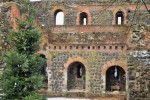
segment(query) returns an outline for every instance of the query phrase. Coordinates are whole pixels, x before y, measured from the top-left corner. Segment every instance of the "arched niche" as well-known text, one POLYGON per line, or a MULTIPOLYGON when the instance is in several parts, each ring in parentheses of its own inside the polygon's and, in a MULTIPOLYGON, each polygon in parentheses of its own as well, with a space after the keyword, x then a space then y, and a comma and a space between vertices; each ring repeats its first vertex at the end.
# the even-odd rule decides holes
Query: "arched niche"
POLYGON ((71 63, 68 68, 67 71, 67 89, 70 90, 76 90, 76 89, 80 90, 84 90, 85 88, 86 74, 86 70, 84 65, 80 62, 76 62, 78 61, 71 63))
POLYGON ((123 25, 124 23, 124 16, 122 11, 118 11, 116 14, 116 24, 119 25, 123 25))
POLYGON ((123 68, 119 66, 111 66, 111 67, 107 69, 106 74, 106 91, 125 91, 126 85, 126 79, 125 74, 126 74, 123 68))
POLYGON ((59 9, 55 11, 54 15, 55 21, 55 25, 64 25, 64 12, 61 10, 59 9))
POLYGON ((81 13, 80 14, 80 25, 87 25, 88 23, 88 17, 87 13, 83 12, 81 13))

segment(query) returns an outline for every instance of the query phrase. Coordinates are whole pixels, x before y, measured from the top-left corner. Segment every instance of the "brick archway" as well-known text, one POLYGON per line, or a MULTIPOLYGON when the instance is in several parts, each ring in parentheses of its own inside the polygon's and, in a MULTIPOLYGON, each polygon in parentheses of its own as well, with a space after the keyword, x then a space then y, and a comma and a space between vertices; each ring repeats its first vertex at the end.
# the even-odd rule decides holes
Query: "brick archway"
POLYGON ((117 91, 115 90, 120 91, 124 92, 125 91, 126 81, 125 74, 125 70, 123 69, 119 66, 111 66, 106 72, 106 91, 110 91, 108 92, 113 91, 117 91))
POLYGON ((74 62, 78 62, 82 63, 85 67, 87 70, 87 63, 83 58, 79 57, 74 57, 76 58, 69 58, 65 64, 64 65, 65 69, 67 70, 70 64, 72 64, 74 62))
MULTIPOLYGON (((68 71, 70 67, 70 65, 71 65, 78 62, 79 63, 80 63, 84 66, 85 70, 85 72, 84 76, 85 74, 84 78, 85 76, 84 83, 84 88, 83 89, 79 89, 80 91, 84 91, 88 88, 86 84, 88 79, 87 74, 88 76, 87 72, 88 74, 87 67, 88 64, 87 63, 83 58, 79 57, 75 57, 73 58, 69 58, 66 62, 65 64, 64 62, 64 66, 65 70, 64 68, 64 74, 65 78, 64 82, 66 85, 65 86, 65 90, 63 91, 75 91, 72 89, 67 88, 70 87, 69 84, 70 86, 69 82, 70 82, 68 77, 69 73, 68 75, 68 71)), ((80 81, 82 80, 78 79, 76 80, 80 81)))
POLYGON ((60 6, 56 6, 51 10, 51 14, 53 14, 54 16, 55 11, 60 10, 62 10, 65 16, 67 12, 66 11, 64 7, 59 5, 60 6))
POLYGON ((90 25, 91 23, 91 16, 89 11, 88 10, 84 10, 77 13, 77 15, 76 24, 79 25, 80 25, 80 14, 84 12, 87 14, 88 20, 87 22, 89 23, 86 25, 90 25))
POLYGON ((127 18, 127 13, 125 9, 123 8, 115 8, 113 14, 114 18, 112 22, 112 25, 116 25, 116 13, 119 11, 123 12, 123 14, 124 22, 122 23, 127 24, 127 21, 126 16, 127 18))
MULTIPOLYGON (((102 86, 103 84, 103 92, 106 92, 106 72, 110 67, 114 66, 118 66, 122 68, 125 72, 125 79, 127 76, 127 62, 119 60, 117 60, 113 59, 112 61, 108 61, 107 63, 102 66, 102 71, 101 76, 103 81, 102 86)), ((127 79, 126 81, 126 91, 127 89, 127 79)))
POLYGON ((127 69, 127 63, 124 62, 126 61, 121 61, 113 60, 111 61, 110 61, 103 65, 102 70, 102 76, 105 76, 106 74, 107 69, 111 67, 112 66, 119 66, 126 71, 127 69))

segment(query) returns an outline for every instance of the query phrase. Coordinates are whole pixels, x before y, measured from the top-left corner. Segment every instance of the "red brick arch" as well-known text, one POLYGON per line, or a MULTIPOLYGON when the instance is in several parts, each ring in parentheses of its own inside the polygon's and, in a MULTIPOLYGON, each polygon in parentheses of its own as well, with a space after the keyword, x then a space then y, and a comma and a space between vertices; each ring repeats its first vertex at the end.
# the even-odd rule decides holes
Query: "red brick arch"
POLYGON ((84 12, 87 14, 88 18, 88 24, 86 25, 90 25, 91 23, 91 16, 89 11, 87 10, 82 10, 84 11, 79 11, 77 14, 76 24, 79 25, 80 25, 80 14, 84 12))
POLYGON ((125 9, 123 8, 115 8, 113 13, 114 19, 112 22, 113 25, 116 25, 116 14, 118 11, 122 11, 123 12, 124 22, 122 23, 127 24, 127 18, 126 20, 127 14, 127 13, 125 9))
POLYGON ((53 14, 54 16, 55 12, 55 11, 60 10, 62 10, 64 14, 65 15, 66 15, 66 11, 64 7, 62 6, 56 6, 51 10, 51 14, 53 14))
POLYGON ((83 64, 86 70, 87 66, 87 62, 82 58, 80 57, 76 57, 74 58, 69 58, 65 64, 64 62, 64 66, 66 70, 68 69, 69 65, 75 62, 79 62, 83 64))
POLYGON ((118 66, 124 69, 125 73, 127 69, 127 63, 124 61, 120 61, 113 59, 115 60, 110 61, 103 65, 102 70, 102 76, 105 76, 106 75, 106 71, 109 70, 107 69, 113 66, 118 66))
MULTIPOLYGON (((123 60, 119 60, 113 59, 113 60, 106 62, 102 67, 102 71, 101 76, 103 81, 102 86, 103 84, 103 91, 105 94, 106 90, 106 72, 108 69, 109 68, 113 66, 118 66, 122 68, 125 72, 125 77, 127 77, 127 61, 123 60)), ((126 81, 126 91, 128 87, 127 84, 127 79, 126 81)))

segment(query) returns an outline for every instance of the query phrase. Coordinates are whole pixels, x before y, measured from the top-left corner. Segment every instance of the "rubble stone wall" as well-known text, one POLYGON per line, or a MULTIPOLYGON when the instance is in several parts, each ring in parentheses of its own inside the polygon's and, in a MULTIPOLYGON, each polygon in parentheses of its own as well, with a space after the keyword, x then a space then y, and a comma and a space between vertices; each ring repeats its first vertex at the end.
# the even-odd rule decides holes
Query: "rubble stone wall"
POLYGON ((141 50, 139 51, 129 51, 128 58, 128 74, 129 84, 128 82, 129 86, 129 99, 132 100, 141 100, 141 99, 145 100, 149 100, 150 98, 150 76, 149 78, 150 72, 150 52, 146 50, 141 50))
MULTIPOLYGON (((79 25, 79 14, 82 12, 86 12, 88 15, 88 25, 114 25, 115 23, 115 15, 118 11, 122 11, 124 14, 124 23, 129 25, 132 23, 136 22, 137 20, 141 20, 142 22, 143 23, 148 25, 150 24, 148 20, 149 18, 149 14, 144 5, 140 5, 143 3, 139 3, 138 7, 136 3, 131 4, 129 3, 113 3, 113 5, 103 3, 101 4, 97 3, 97 4, 98 5, 89 3, 90 4, 85 4, 85 2, 82 3, 84 4, 78 4, 78 2, 70 2, 72 1, 64 2, 55 1, 50 2, 46 2, 42 1, 44 2, 39 2, 33 3, 34 6, 38 9, 40 9, 36 12, 36 16, 40 23, 46 25, 44 26, 49 27, 55 25, 54 15, 55 11, 59 9, 63 11, 64 13, 64 25, 68 26, 71 25, 79 25), (135 10, 136 12, 136 17, 135 14, 135 10), (138 17, 137 15, 138 13, 138 17)), ((149 8, 149 5, 148 6, 149 8)))
MULTIPOLYGON (((37 2, 33 5, 39 9, 36 14, 36 18, 41 25, 44 25, 43 28, 46 32, 45 40, 47 40, 44 50, 48 60, 48 66, 49 76, 48 91, 54 93, 48 93, 54 95, 61 95, 65 94, 65 96, 74 95, 81 97, 91 96, 109 96, 113 94, 106 92, 106 71, 110 66, 117 65, 121 67, 125 70, 126 74, 126 89, 125 93, 121 93, 128 99, 131 100, 135 100, 142 99, 149 100, 149 88, 150 90, 149 84, 150 82, 148 78, 149 69, 149 65, 145 65, 143 60, 144 58, 135 57, 130 53, 140 49, 145 50, 150 47, 149 37, 149 33, 150 17, 148 12, 142 2, 137 2, 137 0, 129 0, 127 1, 117 0, 114 4, 112 0, 84 0, 80 1, 72 0, 66 2, 62 0, 63 1, 52 1, 50 2, 47 0, 47 2, 37 2), (85 91, 77 91, 72 92, 67 90, 67 73, 66 62, 68 62, 68 59, 72 59, 71 62, 78 58, 82 58, 84 60, 78 60, 85 63, 86 73, 85 91), (64 26, 55 26, 54 14, 57 9, 61 9, 64 13, 64 26), (88 16, 88 26, 83 26, 79 25, 79 14, 82 12, 86 12, 88 16), (122 11, 124 19, 124 25, 116 26, 116 20, 115 15, 118 11, 122 11), (114 44, 117 46, 126 45, 122 52, 121 48, 117 51, 114 49, 108 50, 113 45, 114 44), (97 50, 98 46, 108 48, 106 49, 97 50), (142 66, 140 70, 138 70, 138 66, 142 66), (81 49, 83 45, 85 49, 81 49), (71 47, 73 49, 68 49, 71 47)), ((150 7, 150 2, 147 0, 145 0, 147 7, 150 7)))
MULTIPOLYGON (((122 94, 112 94, 106 91, 106 72, 108 68, 115 65, 120 67, 125 70, 126 74, 126 89, 125 93, 122 93, 127 99, 132 100, 142 100, 140 99, 149 100, 150 98, 150 67, 149 60, 150 58, 148 48, 150 48, 150 27, 149 29, 150 21, 149 22, 150 16, 143 3, 136 0, 116 0, 114 4, 112 0, 67 0, 42 0, 39 2, 33 2, 34 7, 37 9, 36 14, 36 20, 40 25, 43 32, 43 40, 41 44, 43 45, 42 49, 39 51, 46 55, 48 67, 48 92, 51 92, 47 95, 55 96, 53 95, 62 96, 76 96, 80 97, 105 96, 121 95, 122 94), (86 77, 85 86, 85 91, 80 91, 80 90, 71 92, 67 90, 67 70, 69 65, 74 61, 78 61, 82 63, 85 67, 85 72, 86 77), (64 12, 65 18, 63 26, 55 26, 54 14, 57 9, 60 9, 64 12), (82 12, 86 12, 88 16, 89 25, 85 26, 79 26, 79 14, 82 12), (124 14, 124 25, 117 26, 115 23, 116 22, 115 15, 117 11, 122 11, 124 14), (117 45, 119 49, 115 50, 117 45), (73 49, 67 49, 71 47, 73 49), (84 46, 84 49, 81 47, 84 46)), ((16 28, 15 21, 11 18, 19 15, 17 8, 11 8, 4 3, 0 4, 0 73, 3 68, 2 54, 6 49, 8 45, 6 41, 8 32, 11 28, 10 23, 16 28), (15 10, 12 12, 9 10, 11 9, 15 10)), ((150 0, 144 0, 148 8, 150 7, 150 0)))
POLYGON ((3 90, 1 89, 2 83, 1 84, 2 73, 4 69, 4 63, 2 57, 4 53, 4 52, 6 49, 7 47, 8 49, 8 42, 5 40, 7 40, 7 36, 11 28, 10 23, 10 18, 11 20, 10 15, 11 17, 10 11, 10 7, 8 5, 0 3, 0 100, 3 95, 3 90))
MULTIPOLYGON (((113 61, 117 62, 118 61, 122 61, 126 63, 126 53, 124 52, 101 52, 91 51, 93 52, 84 51, 78 52, 80 51, 74 51, 68 52, 70 51, 62 52, 63 51, 56 52, 52 51, 47 54, 51 59, 50 58, 48 62, 50 62, 48 66, 49 72, 49 80, 48 91, 49 91, 60 94, 65 93, 70 93, 67 89, 67 81, 66 83, 67 78, 67 74, 68 66, 73 62, 80 61, 85 66, 86 70, 86 81, 85 85, 86 89, 85 90, 85 94, 93 94, 90 96, 101 96, 103 91, 105 91, 105 82, 104 82, 102 77, 103 69, 102 67, 107 63, 105 62, 112 62, 112 64, 108 64, 109 67, 117 65, 117 63, 113 63, 113 61), (70 59, 70 63, 66 63, 69 61, 70 59), (81 58, 82 60, 79 59, 81 58)), ((79 89, 78 92, 84 92, 79 89)), ((120 64, 121 63, 118 63, 118 67, 120 64)), ((125 66, 121 66, 119 67, 124 67, 125 66)), ((104 70, 105 72, 105 67, 104 70)))
POLYGON ((10 6, 9 6, 6 4, 0 4, 0 74, 4 67, 3 65, 2 56, 4 52, 8 46, 7 40, 7 36, 11 28, 10 22, 11 18, 10 16, 11 16, 10 6))

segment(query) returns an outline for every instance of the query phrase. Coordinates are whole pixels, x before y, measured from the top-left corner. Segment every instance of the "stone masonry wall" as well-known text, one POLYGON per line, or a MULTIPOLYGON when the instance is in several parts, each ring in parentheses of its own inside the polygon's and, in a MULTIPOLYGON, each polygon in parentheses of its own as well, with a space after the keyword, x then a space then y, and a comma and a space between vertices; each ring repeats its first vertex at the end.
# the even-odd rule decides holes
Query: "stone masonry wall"
POLYGON ((146 50, 141 50, 139 51, 130 51, 128 55, 128 69, 129 81, 128 85, 129 83, 129 100, 149 100, 150 98, 150 76, 149 78, 150 72, 150 52, 146 50))
MULTIPOLYGON (((45 47, 43 52, 47 52, 46 55, 48 59, 48 69, 49 73, 48 84, 48 88, 49 94, 54 95, 72 96, 75 92, 78 97, 95 96, 107 96, 112 95, 106 92, 105 75, 105 71, 108 69, 102 68, 119 64, 118 62, 122 61, 123 63, 121 67, 125 68, 126 76, 126 90, 124 95, 130 100, 138 100, 142 99, 149 100, 150 95, 149 94, 149 77, 148 79, 149 71, 149 65, 145 65, 143 59, 145 58, 138 57, 134 57, 131 53, 137 50, 142 49, 146 49, 149 45, 148 39, 150 20, 149 12, 146 9, 142 1, 138 2, 135 0, 116 0, 115 2, 111 0, 84 0, 80 1, 76 0, 68 0, 67 2, 64 0, 44 0, 41 2, 37 2, 33 3, 36 8, 39 9, 36 13, 36 18, 43 28, 45 32, 45 38, 46 42, 44 46, 45 47), (82 91, 71 92, 67 90, 67 69, 66 64, 70 58, 72 61, 76 61, 79 58, 81 58, 85 65, 86 69, 86 92, 82 91), (54 12, 60 8, 64 13, 64 26, 56 26, 55 23, 54 12), (88 25, 84 26, 79 25, 79 14, 82 12, 86 12, 88 15, 88 25), (109 48, 115 48, 115 44, 117 46, 126 45, 126 51, 117 50, 119 51, 111 50, 106 51, 104 48, 102 52, 100 49, 94 49, 99 46, 109 48), (115 15, 118 11, 122 11, 124 18, 124 25, 116 25, 115 22, 116 22, 115 15), (145 38, 147 39, 145 42, 145 38), (84 49, 81 48, 84 47, 84 49)), ((144 0, 148 8, 150 7, 150 0, 144 0)))
POLYGON ((8 46, 7 40, 7 36, 11 28, 10 23, 10 19, 11 19, 10 15, 11 17, 10 13, 11 15, 10 10, 10 6, 9 6, 5 4, 0 4, 0 74, 1 72, 2 71, 4 66, 3 67, 2 55, 3 51, 5 51, 8 46))
POLYGON ((3 55, 5 50, 6 50, 7 47, 8 49, 8 44, 6 40, 7 40, 7 36, 9 32, 10 27, 11 29, 10 23, 9 23, 11 18, 10 17, 10 6, 9 6, 6 4, 4 4, 0 3, 0 100, 3 95, 3 92, 1 88, 2 85, 1 80, 2 72, 4 69, 4 63, 2 58, 2 54, 3 55))
POLYGON ((114 18, 113 15, 113 11, 108 11, 102 10, 104 11, 93 11, 91 12, 91 16, 92 20, 91 25, 111 25, 114 18))
MULTIPOLYGON (((33 3, 37 10, 36 13, 36 17, 38 22, 42 27, 45 36, 43 40, 45 43, 41 52, 45 53, 48 60, 48 91, 50 95, 65 96, 70 96, 74 94, 79 97, 106 96, 113 96, 106 91, 105 77, 107 68, 111 66, 117 65, 125 69, 126 74, 126 92, 128 96, 129 100, 141 100, 139 99, 150 100, 150 83, 149 74, 150 76, 149 52, 145 47, 150 44, 149 39, 149 33, 150 17, 148 12, 142 2, 143 1, 137 2, 137 0, 117 0, 114 2, 111 0, 67 0, 41 0, 43 1, 33 3), (69 65, 74 61, 78 61, 84 64, 86 71, 86 80, 85 84, 86 91, 80 91, 80 90, 72 92, 67 90, 67 70, 69 65), (55 26, 54 17, 54 12, 60 8, 64 13, 65 17, 64 26, 55 26), (124 25, 115 25, 115 15, 117 11, 123 11, 125 20, 124 21, 124 25), (88 16, 89 25, 85 26, 79 26, 79 14, 82 12, 86 12, 88 16), (65 49, 68 46, 68 47, 73 47, 73 50, 65 49), (100 46, 104 49, 102 50, 98 49, 94 49, 100 46), (115 50, 116 46, 120 48, 119 50, 115 50), (83 45, 87 49, 81 49, 83 45), (145 43, 145 37, 148 40, 145 43), (136 51, 140 49, 144 51, 136 51)), ((11 18, 19 15, 18 11, 15 7, 13 10, 14 13, 10 12, 10 7, 6 5, 0 5, 0 56, 2 56, 2 53, 8 46, 6 40, 10 28, 10 21, 14 28, 16 28, 16 24, 14 22, 11 18)), ((3 66, 2 57, 0 57, 0 73, 3 66)), ((149 8, 150 6, 150 0, 144 0, 149 8)))
MULTIPOLYGON (((44 1, 42 2, 36 2, 32 4, 38 9, 36 13, 36 16, 40 23, 46 26, 45 28, 48 27, 55 25, 54 18, 54 12, 59 9, 61 9, 64 13, 65 17, 64 21, 64 25, 68 26, 71 25, 78 25, 79 21, 79 15, 81 12, 85 12, 89 15, 88 16, 89 25, 114 25, 115 23, 115 13, 117 13, 117 11, 123 11, 125 20, 124 24, 133 24, 137 20, 141 20, 142 22, 143 23, 148 25, 150 24, 148 20, 149 18, 149 14, 144 5, 140 5, 142 4, 142 2, 138 3, 138 5, 135 3, 118 3, 116 2, 112 4, 114 5, 102 3, 90 4, 92 3, 86 4, 84 0, 83 4, 80 2, 74 2, 70 1, 66 2, 53 1, 49 2, 44 1)), ((92 2, 94 2, 93 0, 92 2)), ((149 6, 148 4, 147 6, 149 6)))
POLYGON ((87 33, 83 32, 85 33, 75 32, 71 32, 69 33, 50 33, 49 36, 49 43, 66 44, 97 44, 95 45, 99 44, 103 45, 104 44, 125 44, 127 40, 127 36, 127 35, 129 35, 124 32, 117 33, 109 32, 94 32, 90 33, 90 32, 87 33), (122 38, 123 37, 125 38, 122 38))
MULTIPOLYGON (((100 96, 105 95, 101 92, 105 91, 105 86, 102 86, 105 84, 102 78, 102 66, 108 62, 112 61, 113 60, 126 62, 126 53, 124 52, 107 52, 85 51, 67 51, 65 52, 59 51, 60 52, 52 51, 47 53, 48 58, 49 62, 48 68, 50 72, 49 73, 49 77, 48 81, 49 81, 48 89, 49 89, 48 91, 52 92, 56 95, 62 95, 63 93, 65 94, 70 92, 67 89, 67 82, 66 84, 67 76, 67 69, 65 65, 68 61, 70 59, 74 59, 74 62, 79 60, 78 59, 78 58, 82 58, 83 59, 83 63, 81 60, 81 63, 85 64, 86 72, 86 91, 85 93, 79 90, 78 92, 80 92, 84 94, 83 96, 100 96), (89 95, 84 95, 87 94, 89 95)), ((113 63, 112 65, 108 65, 110 66, 114 66, 113 63)), ((72 95, 74 93, 73 91, 72 95)), ((122 67, 124 66, 119 66, 122 67)))

